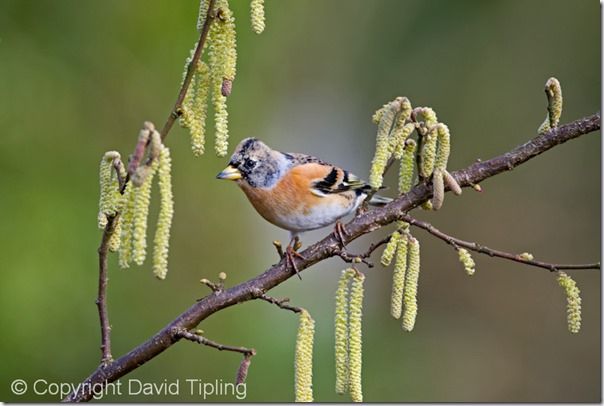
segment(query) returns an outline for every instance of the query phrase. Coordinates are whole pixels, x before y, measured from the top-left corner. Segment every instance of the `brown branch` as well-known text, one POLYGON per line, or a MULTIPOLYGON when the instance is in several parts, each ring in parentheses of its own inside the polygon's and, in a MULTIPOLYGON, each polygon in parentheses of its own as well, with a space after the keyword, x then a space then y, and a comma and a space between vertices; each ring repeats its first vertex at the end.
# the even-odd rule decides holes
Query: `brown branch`
MULTIPOLYGON (((263 273, 247 281, 218 293, 212 293, 194 304, 152 337, 115 361, 106 366, 97 368, 84 382, 87 386, 98 385, 105 385, 116 380, 141 366, 167 349, 176 341, 174 331, 190 330, 209 316, 223 309, 240 303, 258 298, 272 288, 280 284, 294 275, 294 271, 282 260, 263 273)), ((600 129, 600 114, 596 113, 550 130, 538 136, 509 152, 486 161, 474 163, 467 168, 451 173, 462 187, 470 187, 488 178, 509 170, 558 145, 580 136, 600 129)), ((410 210, 418 206, 431 197, 431 186, 424 182, 385 206, 360 214, 346 225, 347 241, 349 242, 402 218, 410 210)), ((305 259, 296 261, 300 271, 337 254, 340 243, 334 233, 330 233, 326 238, 312 245, 302 252, 305 259)), ((92 393, 84 393, 75 391, 63 400, 70 402, 91 400, 92 393)))
POLYGON ((119 218, 118 215, 108 217, 106 226, 104 230, 101 243, 98 249, 99 261, 99 272, 98 295, 95 302, 97 306, 98 310, 101 328, 101 344, 100 348, 102 353, 101 362, 102 367, 107 365, 112 361, 111 346, 111 337, 110 339, 111 327, 109 321, 107 306, 108 263, 107 262, 109 240, 114 232, 116 224, 119 218))
POLYGON ((600 263, 584 264, 557 264, 527 259, 520 255, 510 253, 498 250, 492 249, 474 242, 465 241, 447 234, 439 230, 429 223, 416 219, 408 215, 403 215, 402 219, 411 225, 423 229, 429 233, 451 245, 456 249, 460 247, 466 248, 473 251, 493 257, 497 257, 521 263, 527 265, 546 269, 553 272, 560 270, 581 269, 600 269, 600 263))
POLYGON ((198 334, 194 333, 184 330, 175 329, 173 332, 174 337, 177 339, 183 338, 196 343, 205 345, 216 349, 220 351, 228 351, 237 352, 247 356, 254 356, 256 353, 255 349, 251 348, 224 345, 208 339, 198 334))

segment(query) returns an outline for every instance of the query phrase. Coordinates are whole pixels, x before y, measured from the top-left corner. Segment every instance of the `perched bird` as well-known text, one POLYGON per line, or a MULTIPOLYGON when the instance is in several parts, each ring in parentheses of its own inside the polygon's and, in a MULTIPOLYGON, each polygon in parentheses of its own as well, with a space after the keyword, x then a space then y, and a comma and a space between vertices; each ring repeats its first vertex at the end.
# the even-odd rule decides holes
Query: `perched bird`
MULTIPOLYGON (((298 153, 286 153, 274 150, 261 141, 254 138, 246 138, 238 144, 226 168, 217 175, 217 179, 234 180, 246 195, 250 202, 261 216, 271 223, 290 232, 290 242, 285 253, 297 274, 297 271, 292 255, 301 256, 294 249, 299 243, 299 235, 303 232, 320 228, 336 223, 336 234, 343 243, 342 227, 338 220, 356 210, 372 190, 369 185, 349 172, 312 156, 298 153)), ((384 205, 392 200, 375 194, 368 203, 375 205, 384 205)))

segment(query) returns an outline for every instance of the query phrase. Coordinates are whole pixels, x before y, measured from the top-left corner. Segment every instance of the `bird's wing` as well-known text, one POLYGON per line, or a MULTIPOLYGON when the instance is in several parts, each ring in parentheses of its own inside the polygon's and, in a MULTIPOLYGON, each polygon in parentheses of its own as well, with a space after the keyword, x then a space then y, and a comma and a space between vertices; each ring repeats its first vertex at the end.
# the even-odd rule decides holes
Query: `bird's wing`
POLYGON ((300 160, 305 163, 299 163, 292 168, 292 174, 305 183, 312 194, 319 197, 324 197, 331 194, 337 194, 356 190, 363 192, 370 190, 370 186, 356 176, 347 171, 333 165, 328 164, 310 156, 302 156, 300 160))

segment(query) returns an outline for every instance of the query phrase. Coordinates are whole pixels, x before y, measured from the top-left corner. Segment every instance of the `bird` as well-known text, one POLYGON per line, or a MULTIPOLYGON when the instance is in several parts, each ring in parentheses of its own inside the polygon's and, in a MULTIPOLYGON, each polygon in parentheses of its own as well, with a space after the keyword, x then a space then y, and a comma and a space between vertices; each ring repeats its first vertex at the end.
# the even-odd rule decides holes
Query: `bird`
POLYGON ((371 193, 373 188, 364 181, 348 171, 313 156, 300 153, 288 153, 275 150, 256 138, 245 138, 236 147, 225 169, 216 175, 217 179, 235 181, 255 209, 266 221, 290 232, 290 242, 286 248, 285 254, 277 247, 281 256, 286 256, 296 274, 300 277, 293 256, 304 258, 297 251, 301 245, 299 237, 304 232, 321 228, 336 223, 334 233, 343 245, 345 231, 339 220, 355 211, 368 196, 372 195, 369 204, 379 206, 389 203, 392 199, 371 193))

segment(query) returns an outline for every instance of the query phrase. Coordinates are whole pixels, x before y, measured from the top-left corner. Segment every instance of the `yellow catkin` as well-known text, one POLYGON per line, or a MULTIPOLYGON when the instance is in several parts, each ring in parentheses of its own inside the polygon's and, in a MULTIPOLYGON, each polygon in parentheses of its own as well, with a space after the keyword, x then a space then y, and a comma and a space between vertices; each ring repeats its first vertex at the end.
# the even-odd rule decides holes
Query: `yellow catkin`
POLYGON ((114 174, 113 167, 114 160, 120 159, 120 154, 115 151, 107 151, 101 160, 99 170, 100 193, 99 202, 99 210, 97 220, 99 228, 104 228, 107 224, 107 216, 114 216, 117 212, 120 200, 121 199, 117 182, 117 178, 114 174))
POLYGON ((114 221, 115 223, 113 232, 108 242, 108 248, 110 252, 116 252, 120 249, 121 237, 121 219, 118 215, 114 221))
POLYGON ((223 94, 223 81, 227 80, 231 82, 235 79, 236 67, 236 41, 234 19, 232 12, 228 6, 228 1, 224 0, 218 0, 217 7, 221 10, 221 19, 211 26, 208 41, 209 45, 208 54, 208 60, 211 78, 212 96, 212 100, 214 109, 216 137, 215 144, 215 151, 218 156, 226 156, 228 149, 228 113, 226 103, 226 98, 223 94))
POLYGON ((197 67, 183 104, 180 120, 181 125, 189 129, 191 136, 191 144, 192 150, 195 156, 200 156, 204 153, 205 147, 205 133, 208 102, 208 98, 210 83, 210 79, 209 68, 205 62, 200 62, 197 67))
POLYGON ((343 394, 348 392, 349 365, 348 360, 348 339, 349 335, 348 328, 348 309, 349 281, 354 271, 348 269, 343 271, 339 280, 335 298, 335 362, 336 376, 335 391, 339 394, 343 394))
POLYGON ((355 273, 352 281, 350 293, 349 328, 349 391, 353 402, 363 402, 362 385, 362 313, 364 289, 363 285, 365 277, 360 273, 355 273))
POLYGON ((544 121, 538 129, 539 134, 545 133, 549 130, 558 126, 562 112, 563 102, 561 86, 559 82, 555 77, 550 77, 546 83, 545 90, 548 101, 547 115, 544 121))
POLYGON ((257 34, 261 34, 265 28, 265 17, 264 0, 251 0, 250 7, 251 26, 253 31, 257 34))
POLYGON ((394 231, 391 235, 390 239, 387 244, 382 254, 380 262, 383 266, 389 266, 396 252, 397 246, 401 238, 401 234, 397 231, 394 231))
POLYGON ((434 169, 435 163, 437 145, 438 135, 438 131, 436 126, 432 126, 426 135, 423 140, 423 145, 421 151, 421 160, 420 173, 422 177, 426 178, 430 177, 434 169))
POLYGON ((226 98, 220 94, 221 84, 219 84, 214 87, 214 97, 213 101, 215 113, 215 128, 216 132, 215 145, 215 153, 220 157, 224 157, 228 151, 228 112, 226 102, 226 98))
POLYGON ((159 155, 158 178, 160 197, 160 208, 154 241, 153 270, 154 275, 159 279, 165 279, 168 269, 168 257, 170 232, 174 210, 171 176, 171 159, 169 149, 164 146, 159 155))
POLYGON ((532 261, 534 258, 533 254, 526 252, 524 252, 519 255, 519 256, 521 259, 529 261, 532 261))
POLYGON ((420 207, 424 210, 428 210, 427 211, 434 209, 433 208, 431 200, 426 200, 428 201, 423 202, 420 207))
POLYGON ((99 204, 99 209, 98 213, 97 220, 98 227, 102 229, 106 226, 108 221, 106 213, 109 209, 109 195, 110 195, 112 167, 111 162, 107 162, 104 156, 101 160, 99 170, 100 191, 99 204))
POLYGON ((437 124, 438 120, 436 114, 432 108, 428 107, 420 107, 413 109, 417 121, 423 121, 427 129, 437 124))
POLYGON ((408 238, 407 234, 403 234, 399 242, 396 255, 396 260, 393 273, 393 278, 391 300, 391 315, 396 319, 400 319, 402 312, 403 295, 405 282, 405 277, 407 266, 408 242, 408 238))
POLYGON ((445 124, 439 123, 436 126, 438 145, 438 151, 436 155, 434 167, 435 169, 446 170, 447 165, 450 152, 450 133, 448 128, 445 124))
POLYGON ((393 129, 392 129, 389 141, 389 153, 394 155, 396 159, 400 159, 400 153, 396 154, 397 150, 401 151, 407 138, 415 128, 415 123, 407 123, 407 121, 410 117, 412 110, 410 102, 406 97, 398 97, 396 100, 400 105, 399 109, 400 111, 395 121, 393 129))
POLYGON ((444 201, 445 194, 444 185, 444 175, 443 170, 437 168, 434 170, 432 180, 433 187, 432 208, 434 210, 438 210, 441 208, 444 201))
POLYGON ((409 99, 405 97, 400 97, 402 98, 399 98, 401 106, 400 109, 400 115, 398 119, 399 125, 399 127, 403 127, 402 126, 410 117, 412 113, 412 107, 409 99))
POLYGON ((390 148, 393 150, 393 157, 398 160, 402 159, 404 155, 404 149, 407 145, 407 141, 414 141, 408 138, 416 128, 415 123, 409 122, 404 125, 402 129, 398 135, 394 135, 391 140, 391 144, 394 145, 394 148, 390 148))
POLYGON ((224 0, 221 0, 221 4, 224 34, 224 55, 223 78, 231 81, 231 82, 235 80, 236 72, 236 62, 237 58, 235 20, 234 15, 228 5, 228 1, 224 0))
POLYGON ((390 103, 387 103, 385 104, 377 110, 375 112, 372 116, 372 122, 375 124, 379 124, 380 121, 383 115, 385 109, 388 108, 389 104, 390 103))
POLYGON ((451 191, 456 195, 461 195, 462 191, 461 187, 454 177, 446 170, 444 170, 443 175, 444 182, 446 186, 448 186, 451 191))
POLYGON ((303 309, 300 315, 295 354, 295 402, 313 402, 312 382, 313 348, 315 323, 308 312, 303 309))
POLYGON ((372 162, 369 179, 369 183, 373 189, 377 189, 382 186, 383 178, 383 174, 391 154, 389 146, 389 136, 396 115, 400 109, 400 100, 396 100, 389 103, 387 107, 384 107, 379 121, 376 139, 376 145, 375 154, 372 162))
POLYGON ((575 282, 571 277, 564 272, 558 270, 558 275, 557 279, 560 286, 564 288, 567 299, 567 318, 568 328, 571 333, 579 333, 581 326, 581 302, 580 291, 575 282))
POLYGON ((414 238, 410 238, 408 246, 409 254, 407 272, 405 283, 404 296, 403 300, 404 306, 404 312, 402 318, 402 326, 404 330, 409 332, 413 330, 416 320, 418 307, 417 302, 417 292, 420 268, 420 248, 419 241, 414 238))
POLYGON ((147 221, 150 202, 152 183, 158 164, 158 160, 155 160, 152 164, 150 171, 148 175, 141 186, 134 188, 135 198, 134 205, 132 237, 132 247, 133 245, 132 258, 137 265, 142 265, 146 256, 146 249, 147 245, 146 241, 147 221))
POLYGON ((128 268, 132 259, 132 250, 133 224, 135 201, 136 196, 134 191, 135 187, 129 181, 124 192, 124 207, 121 216, 121 240, 119 254, 119 266, 122 268, 128 268))
POLYGON ((475 271, 475 263, 469 251, 461 247, 458 251, 459 260, 463 265, 467 275, 471 276, 474 275, 475 271))
POLYGON ((209 4, 209 0, 200 0, 199 12, 196 27, 199 32, 201 32, 206 21, 209 4))
POLYGON ((413 139, 408 139, 405 143, 400 164, 399 170, 398 185, 399 193, 402 194, 407 193, 411 189, 413 182, 414 167, 415 161, 416 143, 413 139))
POLYGON ((193 153, 197 156, 203 155, 205 148, 205 133, 210 85, 210 75, 208 65, 204 62, 200 62, 197 73, 198 81, 198 86, 196 96, 196 101, 194 105, 195 120, 197 121, 199 128, 196 138, 192 138, 192 147, 193 153))

